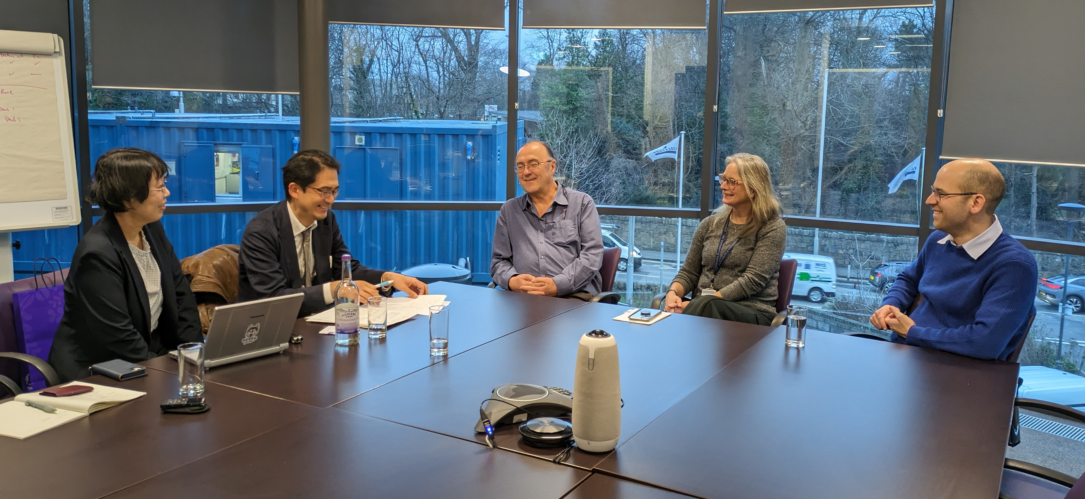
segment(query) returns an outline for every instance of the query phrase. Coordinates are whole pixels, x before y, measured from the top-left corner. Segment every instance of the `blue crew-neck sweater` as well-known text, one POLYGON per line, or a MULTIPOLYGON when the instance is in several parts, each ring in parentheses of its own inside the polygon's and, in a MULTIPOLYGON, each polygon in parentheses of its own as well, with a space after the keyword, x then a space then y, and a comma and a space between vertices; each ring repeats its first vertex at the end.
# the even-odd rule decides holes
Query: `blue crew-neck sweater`
POLYGON ((907 310, 917 293, 925 299, 909 316, 915 322, 904 339, 894 333, 890 341, 917 346, 933 348, 982 359, 1008 359, 1019 341, 1027 332, 1028 318, 1035 313, 1034 301, 1038 276, 1036 261, 1026 248, 1011 236, 1003 232, 978 259, 974 259, 961 247, 949 242, 939 243, 946 235, 943 231, 933 231, 915 261, 899 275, 882 303, 907 310))

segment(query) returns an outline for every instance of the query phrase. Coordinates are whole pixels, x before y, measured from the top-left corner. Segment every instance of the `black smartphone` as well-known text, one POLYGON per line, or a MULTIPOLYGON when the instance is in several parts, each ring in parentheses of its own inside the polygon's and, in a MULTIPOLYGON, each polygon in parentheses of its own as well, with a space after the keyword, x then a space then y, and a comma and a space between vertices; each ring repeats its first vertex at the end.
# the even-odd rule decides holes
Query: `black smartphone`
POLYGON ((202 396, 198 398, 178 399, 169 399, 164 401, 161 405, 161 409, 170 409, 205 405, 205 400, 202 396))

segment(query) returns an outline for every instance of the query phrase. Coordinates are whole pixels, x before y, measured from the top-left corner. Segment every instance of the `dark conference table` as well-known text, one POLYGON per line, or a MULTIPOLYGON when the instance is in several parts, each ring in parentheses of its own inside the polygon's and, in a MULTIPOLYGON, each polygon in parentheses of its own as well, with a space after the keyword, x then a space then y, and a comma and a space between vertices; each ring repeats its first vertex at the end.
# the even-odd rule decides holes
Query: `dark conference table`
POLYGON ((945 353, 816 332, 802 352, 783 348, 783 330, 675 315, 649 327, 612 320, 627 307, 555 299, 459 285, 435 284, 430 289, 453 302, 449 358, 435 363, 428 356, 428 323, 422 317, 391 327, 386 340, 336 348, 332 337, 315 334, 319 327, 298 322, 306 341, 282 354, 207 371, 208 413, 194 416, 160 415, 157 403, 177 394, 176 361, 164 357, 150 360, 149 376, 121 383, 95 376, 88 381, 148 392, 142 398, 22 441, 0 437, 0 478, 7 497, 266 497, 646 497, 994 497, 997 493, 1018 365, 977 361, 945 353), (575 451, 563 466, 548 461, 555 453, 523 446, 513 426, 497 431, 498 450, 489 450, 473 432, 479 404, 497 384, 523 382, 572 388, 579 336, 597 327, 612 333, 618 339, 625 404, 619 448, 603 455, 575 451))
MULTIPOLYGON (((285 353, 207 370, 206 381, 319 407, 328 407, 430 366, 428 317, 419 316, 389 328, 386 339, 370 340, 363 334, 358 347, 335 347, 333 335, 320 335, 319 331, 328 325, 297 320, 294 331, 304 336, 303 344, 289 346, 285 353)), ((483 287, 435 283, 430 286, 430 293, 448 295, 451 305, 449 355, 454 356, 516 331, 585 305, 577 300, 543 299, 519 293, 500 292, 483 287)), ((148 367, 174 373, 178 370, 177 360, 165 356, 145 362, 148 367)))

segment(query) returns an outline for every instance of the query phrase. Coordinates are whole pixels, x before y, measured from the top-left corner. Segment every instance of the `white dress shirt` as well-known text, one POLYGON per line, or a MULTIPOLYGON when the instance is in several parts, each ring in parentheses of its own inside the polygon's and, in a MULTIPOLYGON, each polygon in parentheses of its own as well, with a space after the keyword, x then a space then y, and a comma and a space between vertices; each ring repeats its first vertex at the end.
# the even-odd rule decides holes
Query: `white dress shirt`
POLYGON ((945 244, 950 241, 956 246, 961 246, 975 261, 984 254, 994 243, 1002 233, 1003 230, 996 215, 995 220, 993 224, 982 233, 971 240, 962 245, 957 245, 952 236, 948 235, 937 242, 940 244, 945 244))
MULTIPOLYGON (((310 276, 315 280, 315 261, 311 245, 312 232, 316 227, 318 223, 315 219, 309 226, 303 226, 294 213, 292 206, 288 203, 287 209, 290 219, 293 232, 299 267, 299 271, 303 280, 308 270, 310 276), (306 251, 305 240, 307 236, 307 230, 310 242, 307 256, 306 251), (309 269, 305 268, 307 261, 309 269)), ((330 304, 333 302, 331 282, 323 284, 323 292, 326 304, 330 304)))

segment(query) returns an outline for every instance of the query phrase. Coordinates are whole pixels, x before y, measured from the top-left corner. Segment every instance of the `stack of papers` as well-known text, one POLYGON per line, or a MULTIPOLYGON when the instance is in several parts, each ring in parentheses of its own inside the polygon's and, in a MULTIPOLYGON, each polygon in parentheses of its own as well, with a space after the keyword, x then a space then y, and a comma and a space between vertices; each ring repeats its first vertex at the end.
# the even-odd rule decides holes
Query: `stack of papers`
MULTIPOLYGON (((387 327, 407 320, 418 315, 429 315, 429 307, 433 305, 447 305, 451 302, 445 301, 446 295, 421 295, 416 298, 402 297, 388 298, 388 308, 387 327)), ((334 307, 317 314, 307 317, 306 321, 316 323, 335 324, 334 307)), ((364 304, 360 308, 359 328, 368 328, 368 312, 364 304)), ((334 327, 332 333, 328 333, 322 330, 322 334, 334 334, 334 327)))
POLYGON ((55 397, 43 396, 36 393, 19 394, 14 400, 0 405, 0 435, 21 439, 24 439, 50 429, 87 416, 92 413, 144 396, 145 392, 117 388, 101 385, 78 382, 72 382, 66 385, 80 385, 93 387, 93 391, 66 397, 55 397), (27 401, 55 408, 55 413, 49 413, 26 405, 27 401))

